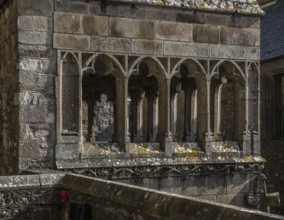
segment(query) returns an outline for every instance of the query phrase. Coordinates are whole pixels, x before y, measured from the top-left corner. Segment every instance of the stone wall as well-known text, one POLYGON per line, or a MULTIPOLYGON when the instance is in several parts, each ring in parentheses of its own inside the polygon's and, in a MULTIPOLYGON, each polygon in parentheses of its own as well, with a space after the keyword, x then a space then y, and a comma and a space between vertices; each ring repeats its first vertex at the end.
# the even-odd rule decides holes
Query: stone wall
POLYGON ((53 17, 53 0, 18 0, 17 3, 17 26, 18 30, 19 70, 19 81, 20 89, 19 100, 20 108, 19 117, 20 121, 19 150, 20 170, 24 170, 28 167, 52 166, 54 162, 55 128, 55 96, 54 92, 55 88, 56 60, 56 54, 52 47, 53 17))
MULTIPOLYGON (((245 64, 246 60, 257 62, 259 58, 259 13, 252 15, 236 14, 232 15, 220 12, 196 11, 190 9, 186 10, 172 7, 158 7, 149 5, 120 3, 110 2, 106 4, 97 1, 39 0, 13 0, 1 14, 1 23, 8 25, 3 27, 4 33, 9 35, 1 37, 7 46, 1 48, 6 50, 2 57, 9 57, 9 62, 2 62, 1 76, 9 89, 9 98, 3 90, 1 106, 10 105, 16 107, 6 108, 8 112, 2 111, 3 121, 10 121, 6 123, 1 123, 3 134, 1 139, 11 143, 3 143, 4 148, 15 148, 14 152, 9 151, 5 153, 19 158, 19 165, 13 164, 10 173, 30 167, 55 167, 55 148, 56 142, 66 144, 59 150, 60 158, 78 158, 80 154, 79 150, 78 137, 74 138, 60 136, 61 117, 62 113, 56 106, 63 101, 58 99, 56 104, 56 92, 63 88, 56 78, 60 73, 59 57, 61 57, 60 50, 78 53, 103 53, 111 55, 115 55, 124 68, 135 59, 141 56, 155 56, 168 69, 169 73, 173 70, 176 58, 183 59, 189 58, 199 59, 205 69, 210 72, 217 63, 229 59, 245 71, 245 64), (6 71, 11 79, 4 76, 6 65, 14 66, 6 71), (18 55, 18 65, 15 63, 18 55), (14 71, 17 76, 12 77, 14 71), (9 112, 9 119, 5 119, 9 112)), ((121 138, 125 124, 126 118, 119 116, 119 121, 124 125, 112 130, 120 134, 115 134, 116 138, 121 138)), ((198 121, 198 133, 203 135, 206 131, 206 121, 198 121)), ((206 119, 207 112, 203 107, 201 115, 206 119)), ((162 129, 166 127, 165 120, 160 120, 164 124, 159 125, 162 129)), ((117 105, 122 105, 118 99, 117 105)), ((121 90, 118 95, 122 96, 121 90)), ((117 90, 122 89, 120 85, 117 90)), ((5 90, 5 86, 1 88, 5 90)))
POLYGON ((62 181, 62 187, 69 192, 70 198, 70 202, 66 208, 67 215, 69 215, 71 206, 71 217, 75 216, 79 217, 78 213, 85 213, 91 219, 178 219, 238 219, 284 219, 280 216, 272 215, 257 211, 253 211, 236 207, 189 197, 172 194, 130 185, 80 176, 70 175, 66 175, 62 181))
POLYGON ((282 59, 272 61, 263 63, 261 67, 261 86, 262 90, 261 95, 261 102, 262 131, 262 155, 267 159, 267 163, 264 172, 267 177, 267 182, 268 192, 276 191, 280 192, 281 202, 281 207, 280 207, 274 211, 284 214, 284 190, 283 186, 284 182, 284 174, 283 170, 284 164, 283 158, 284 152, 284 147, 283 149, 284 140, 276 137, 277 128, 276 124, 279 119, 276 116, 275 110, 276 106, 275 95, 275 76, 279 74, 284 74, 284 60, 282 59))
MULTIPOLYGON (((73 77, 82 77, 84 82, 85 75, 99 73, 88 73, 86 65, 91 65, 90 60, 103 59, 114 68, 109 72, 105 71, 101 74, 112 75, 117 86, 115 93, 116 109, 114 135, 112 135, 117 143, 126 151, 129 145, 127 122, 129 113, 125 106, 127 102, 127 95, 131 94, 135 85, 130 84, 134 69, 148 58, 159 72, 154 77, 161 77, 157 86, 159 91, 158 112, 155 126, 154 137, 148 138, 155 142, 159 142, 167 156, 172 155, 173 149, 171 144, 170 115, 173 110, 167 105, 170 101, 167 97, 168 90, 166 80, 170 81, 178 70, 183 61, 191 60, 193 65, 189 67, 198 69, 201 78, 198 82, 198 113, 196 139, 201 142, 200 146, 210 154, 210 144, 205 143, 205 134, 210 136, 207 140, 214 136, 213 141, 221 141, 220 129, 215 126, 210 130, 207 105, 206 90, 214 77, 220 83, 219 69, 224 63, 227 81, 234 82, 234 87, 241 82, 241 87, 245 91, 248 75, 248 65, 258 65, 259 55, 259 16, 236 14, 232 15, 190 10, 185 11, 179 8, 164 7, 163 9, 150 5, 134 4, 126 4, 110 2, 106 4, 94 1, 90 2, 82 1, 67 1, 63 0, 55 2, 54 17, 53 48, 59 50, 58 57, 61 63, 70 55, 77 61, 79 70, 73 77)), ((259 154, 259 141, 255 135, 255 151, 251 150, 250 138, 247 124, 249 120, 243 120, 246 116, 246 110, 247 98, 244 91, 235 89, 231 92, 238 93, 235 99, 226 101, 230 104, 222 105, 222 117, 216 109, 215 115, 211 112, 214 124, 221 124, 220 121, 225 120, 223 124, 223 130, 231 130, 225 134, 225 140, 242 142, 241 147, 245 154, 255 153, 259 154), (233 115, 230 109, 238 107, 233 115), (214 121, 214 117, 219 117, 218 123, 214 121)), ((84 146, 80 138, 83 125, 80 120, 77 131, 68 133, 61 129, 62 119, 57 116, 57 137, 56 156, 58 160, 79 158, 83 150, 84 146)), ((63 102, 65 88, 58 86, 56 90, 57 96, 57 115, 64 115, 64 100, 63 102)), ((151 136, 145 127, 151 127, 147 122, 148 117, 144 110, 147 104, 143 103, 143 116, 135 126, 141 126, 145 136, 151 136)), ((251 119, 256 126, 255 130, 259 133, 258 125, 259 111, 255 110, 257 116, 251 119)), ((65 71, 58 71, 58 85, 64 84, 63 75, 65 71)), ((75 114, 80 118, 80 109, 74 108, 69 118, 75 114)), ((83 90, 83 100, 85 87, 83 82, 79 87, 78 91, 83 90)), ((96 80, 105 83, 107 79, 96 80)), ((109 137, 105 140, 112 140, 108 132, 109 137)), ((258 95, 254 102, 258 103, 258 95)), ((135 134, 131 134, 133 142, 135 134)), ((74 125, 78 120, 74 118, 74 125)), ((213 102, 212 109, 216 108, 213 102)), ((258 108, 258 104, 253 107, 258 108)))
POLYGON ((11 176, 4 176, 0 177, 0 219, 6 220, 11 219, 25 220, 29 219, 34 220, 40 220, 60 219, 60 198, 55 186, 63 175, 51 174, 41 174, 39 175, 33 175, 11 176))
POLYGON ((36 171, 30 171, 35 174, 12 176, 4 176, 0 177, 0 218, 4 220, 13 219, 23 220, 30 219, 28 220, 72 219, 82 217, 83 214, 89 215, 87 219, 173 219, 191 219, 277 219, 283 219, 283 217, 269 214, 262 212, 245 209, 204 200, 145 188, 116 182, 87 177, 80 175, 52 172, 41 170, 41 175, 36 171), (65 194, 65 200, 61 195, 65 194))
POLYGON ((0 90, 0 175, 5 174, 7 175, 18 171, 18 162, 19 128, 19 101, 18 97, 19 89, 19 82, 18 66, 17 64, 18 60, 17 43, 18 39, 17 22, 17 6, 15 1, 8 1, 0 8, 0 24, 1 28, 0 35, 0 83, 1 81, 0 90))
POLYGON ((86 3, 85 1, 71 1, 64 0, 55 2, 55 10, 54 17, 55 21, 53 41, 53 45, 55 49, 106 52, 128 54, 140 54, 166 56, 211 57, 216 59, 221 58, 259 60, 259 20, 258 16, 229 15, 214 13, 206 13, 192 10, 186 11, 170 8, 160 8, 135 4, 134 5, 109 3, 105 5, 95 2, 86 3))
POLYGON ((244 207, 248 208, 257 209, 257 206, 250 206, 247 201, 247 197, 249 192, 260 193, 260 189, 256 188, 255 182, 256 180, 257 174, 245 173, 240 173, 238 174, 215 174, 207 175, 201 174, 197 175, 177 176, 170 176, 143 178, 136 178, 117 180, 119 182, 140 186, 148 188, 181 195, 193 197, 226 204, 235 205, 240 207, 244 207))

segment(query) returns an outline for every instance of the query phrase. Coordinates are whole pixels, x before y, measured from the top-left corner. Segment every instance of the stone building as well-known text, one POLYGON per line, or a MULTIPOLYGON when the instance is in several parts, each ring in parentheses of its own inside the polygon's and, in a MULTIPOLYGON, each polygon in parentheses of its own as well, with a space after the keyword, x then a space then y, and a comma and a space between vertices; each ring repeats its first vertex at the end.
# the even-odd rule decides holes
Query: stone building
POLYGON ((266 15, 262 18, 261 27, 261 85, 262 117, 262 126, 261 130, 262 136, 262 153, 267 160, 266 173, 268 180, 268 190, 276 190, 280 192, 281 200, 282 204, 278 211, 284 214, 284 196, 283 186, 284 182, 284 171, 283 173, 284 164, 283 159, 284 151, 283 147, 284 143, 284 115, 283 106, 284 102, 283 98, 284 90, 284 42, 283 38, 284 18, 284 1, 278 1, 264 8, 266 15))
POLYGON ((0 169, 2 175, 15 174, 30 169, 49 168, 89 175, 207 199, 214 201, 256 208, 259 204, 259 197, 266 198, 260 173, 265 161, 260 155, 260 106, 259 73, 260 17, 263 13, 257 2, 252 0, 192 1, 142 1, 42 0, 1 0, 0 67, 1 86, 0 99, 0 144, 0 169))

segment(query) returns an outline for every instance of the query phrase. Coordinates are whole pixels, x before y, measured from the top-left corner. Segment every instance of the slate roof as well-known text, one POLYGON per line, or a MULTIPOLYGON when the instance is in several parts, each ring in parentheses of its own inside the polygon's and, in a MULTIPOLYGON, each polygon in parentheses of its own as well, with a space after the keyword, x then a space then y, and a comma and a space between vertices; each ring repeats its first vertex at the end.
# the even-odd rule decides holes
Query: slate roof
POLYGON ((284 56, 284 0, 278 0, 278 2, 277 3, 266 8, 264 10, 267 14, 262 18, 261 25, 261 61, 266 61, 271 59, 275 59, 284 56))

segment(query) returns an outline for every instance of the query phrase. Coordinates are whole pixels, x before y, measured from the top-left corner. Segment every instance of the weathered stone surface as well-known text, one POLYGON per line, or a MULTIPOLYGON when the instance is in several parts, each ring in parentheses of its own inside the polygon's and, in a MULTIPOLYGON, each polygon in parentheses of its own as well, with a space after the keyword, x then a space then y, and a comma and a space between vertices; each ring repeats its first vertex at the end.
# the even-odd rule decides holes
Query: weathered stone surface
MULTIPOLYGON (((238 98, 242 101, 245 93, 235 95, 233 88, 243 88, 243 83, 239 83, 231 76, 233 71, 238 74, 238 67, 247 71, 249 62, 258 60, 258 38, 246 39, 258 35, 257 21, 250 16, 237 20, 236 15, 208 12, 201 10, 186 10, 115 2, 88 2, 84 0, 69 1, 65 0, 47 1, 24 0, 18 2, 18 14, 13 6, 0 17, 0 26, 6 27, 0 34, 0 81, 5 83, 0 88, 0 151, 17 158, 20 164, 13 165, 13 159, 0 155, 0 173, 2 162, 9 173, 32 167, 44 167, 57 165, 59 169, 78 168, 83 173, 112 179, 134 178, 127 182, 181 194, 186 194, 216 200, 218 195, 244 194, 251 189, 241 184, 247 180, 235 181, 232 172, 260 172, 264 161, 260 156, 255 159, 248 157, 253 165, 247 163, 247 157, 233 157, 241 155, 240 151, 231 153, 223 152, 208 155, 214 147, 209 147, 210 137, 220 145, 221 138, 229 142, 233 136, 243 132, 247 126, 244 121, 245 114, 232 118, 232 106, 240 106, 238 98), (173 155, 174 141, 189 140, 193 142, 184 145, 180 155, 173 155), (216 128, 218 116, 216 104, 220 104, 222 128, 216 128), (128 150, 135 144, 129 143, 138 140, 138 135, 145 142, 134 150, 128 150), (230 138, 224 133, 220 136, 224 129, 232 130, 235 124, 238 128, 230 133, 230 138), (236 85, 219 92, 217 88, 226 87, 228 81, 236 85), (107 95, 105 102, 98 103, 98 98, 102 93, 107 95), (116 142, 99 146, 98 141, 116 142), (175 127, 175 114, 179 114, 176 121, 180 124, 175 127), (216 78, 211 76, 214 67, 216 78), (175 80, 180 81, 182 85, 175 84, 175 80), (185 128, 190 121, 190 128, 185 128), (206 134, 211 129, 213 134, 206 134), (190 94, 187 100, 185 94, 190 94), (173 100, 178 95, 177 102, 173 100), (10 9, 13 13, 9 17, 10 9), (39 5, 46 6, 47 10, 39 5)), ((90 193, 97 193, 102 197, 111 192, 110 188, 98 191, 91 180, 77 179, 68 185, 79 191, 83 188, 90 193)), ((130 193, 120 195, 120 191, 115 191, 112 196, 126 202, 130 193)), ((157 203, 161 210, 178 210, 182 206, 163 208, 164 203, 157 203)), ((42 184, 51 185, 57 180, 41 178, 42 184)), ((116 208, 110 208, 112 216, 124 212, 116 208)), ((131 191, 135 198, 134 202, 140 202, 139 195, 131 191)), ((238 112, 244 113, 247 106, 243 106, 238 112)))
POLYGON ((176 20, 176 16, 175 12, 169 11, 167 11, 155 9, 153 10, 148 10, 147 13, 147 17, 145 18, 149 19, 163 21, 174 21, 176 20))
POLYGON ((54 18, 54 28, 55 32, 64 33, 72 33, 76 34, 83 33, 82 24, 82 20, 81 22, 82 17, 78 15, 62 13, 55 13, 54 18))
POLYGON ((216 195, 213 195, 209 196, 198 196, 197 198, 204 200, 213 201, 211 202, 216 202, 216 195))
POLYGON ((204 190, 206 186, 206 178, 205 178, 201 176, 197 177, 199 176, 194 177, 192 176, 187 176, 183 178, 182 183, 181 193, 182 195, 191 196, 200 196, 205 194, 204 190))
POLYGON ((205 15, 203 13, 195 12, 185 12, 187 13, 183 12, 184 13, 179 12, 178 14, 177 12, 176 20, 177 22, 188 23, 194 23, 201 24, 205 23, 205 15))
POLYGON ((63 145, 57 144, 56 149, 56 158, 57 160, 64 159, 78 159, 79 151, 79 146, 77 144, 73 144, 75 141, 70 138, 69 141, 64 141, 68 143, 69 144, 61 144, 63 145))
POLYGON ((132 43, 132 51, 133 53, 142 54, 163 54, 163 43, 162 41, 146 40, 133 40, 132 43))
POLYGON ((49 106, 47 105, 40 105, 36 106, 28 106, 22 107, 22 108, 20 112, 20 120, 24 123, 44 123, 48 122, 48 110, 49 106), (33 112, 33 114, 30 113, 33 112))
POLYGON ((88 12, 88 3, 82 2, 72 2, 72 0, 69 4, 69 8, 65 8, 64 6, 65 10, 68 10, 66 11, 76 13, 87 14, 88 12))
POLYGON ((19 43, 28 44, 43 44, 41 45, 51 44, 51 36, 48 32, 44 32, 32 31, 34 32, 28 31, 20 31, 19 34, 19 43))
POLYGON ((110 19, 109 17, 109 26, 110 30, 109 31, 109 35, 113 37, 125 37, 136 38, 149 39, 153 39, 154 37, 154 22, 152 21, 134 20, 122 18, 115 18, 111 17, 110 19))
POLYGON ((223 44, 227 44, 243 46, 259 46, 260 44, 260 31, 257 29, 247 29, 231 28, 221 27, 220 36, 220 43, 223 44))
MULTIPOLYGON (((19 76, 20 74, 19 78, 20 86, 23 91, 20 94, 20 98, 22 93, 23 94, 25 95, 30 93, 31 90, 31 94, 35 91, 39 91, 44 92, 41 94, 54 94, 54 76, 50 74, 45 74, 44 72, 40 74, 39 73, 35 71, 26 70, 24 71, 20 71, 19 76)), ((51 105, 51 101, 53 104, 55 100, 51 99, 50 103, 51 105)))
POLYGON ((39 15, 42 16, 46 15, 47 16, 51 16, 53 13, 53 0, 20 0, 22 1, 17 1, 17 10, 19 14, 39 15))
POLYGON ((193 25, 193 40, 194 42, 203 43, 218 44, 219 42, 219 31, 220 33, 219 27, 215 26, 203 25, 193 25))
POLYGON ((24 15, 18 17, 18 28, 19 30, 36 31, 48 31, 50 27, 50 20, 48 17, 42 16, 30 16, 24 15))
POLYGON ((188 215, 193 220, 214 218, 225 219, 282 219, 282 217, 260 212, 237 208, 237 207, 213 203, 208 201, 171 194, 155 190, 151 190, 135 186, 132 186, 121 183, 116 183, 104 180, 94 179, 72 175, 67 175, 63 179, 63 187, 70 192, 70 196, 73 202, 81 201, 82 197, 82 194, 85 194, 84 198, 88 197, 89 204, 91 208, 95 207, 107 211, 102 213, 100 211, 96 217, 100 218, 99 214, 110 216, 116 219, 122 218, 123 219, 130 215, 140 217, 146 214, 145 219, 153 218, 158 219, 163 219, 167 218, 174 219, 188 219, 188 215), (88 183, 86 187, 80 185, 84 180, 88 183), (120 203, 119 207, 116 207, 116 203, 120 203), (132 207, 131 212, 129 211, 129 207, 132 207))
POLYGON ((53 44, 54 48, 63 49, 70 49, 85 50, 89 50, 90 48, 90 37, 85 35, 75 35, 63 34, 55 33, 53 36, 53 44))
POLYGON ((20 61, 19 65, 19 69, 22 70, 36 71, 41 72, 49 72, 53 67, 53 65, 55 61, 51 59, 46 59, 42 58, 38 59, 32 58, 22 58, 20 61))
MULTIPOLYGON (((206 182, 204 190, 204 195, 219 195, 226 194, 227 192, 227 188, 226 175, 212 175, 210 176, 204 178, 206 178, 206 182)), ((238 191, 236 194, 239 193, 238 191)))
POLYGON ((36 175, 28 175, 26 176, 21 175, 17 176, 9 176, 1 177, 0 180, 0 186, 1 190, 13 189, 18 188, 25 188, 40 187, 39 177, 36 175))
POLYGON ((108 18, 104 16, 83 16, 83 30, 84 34, 89 35, 108 35, 108 18))
POLYGON ((202 57, 209 57, 209 45, 207 44, 188 43, 182 43, 165 41, 164 44, 164 54, 166 55, 183 56, 202 57))
POLYGON ((182 24, 171 22, 165 22, 159 21, 157 22, 156 23, 156 39, 165 40, 181 41, 192 42, 192 25, 190 24, 182 24))
POLYGON ((260 28, 260 19, 258 17, 254 17, 238 16, 232 16, 230 26, 234 27, 245 28, 260 28))
POLYGON ((117 16, 118 14, 118 8, 119 8, 115 3, 113 4, 105 4, 101 5, 97 3, 93 3, 89 4, 89 13, 93 15, 97 15, 99 14, 111 16, 117 16))
POLYGON ((244 193, 249 191, 250 189, 250 175, 248 174, 234 174, 236 175, 231 175, 227 176, 227 194, 244 193))
POLYGON ((231 16, 222 14, 206 14, 205 18, 205 22, 206 24, 219 25, 227 26, 230 22, 231 20, 231 16))
POLYGON ((230 58, 243 60, 244 59, 258 60, 260 55, 259 52, 259 48, 257 47, 245 47, 226 45, 210 45, 210 55, 213 57, 219 58, 230 59, 230 58))
POLYGON ((118 16, 121 17, 125 17, 132 18, 130 17, 137 18, 145 18, 146 16, 146 10, 144 9, 142 9, 138 7, 133 7, 130 5, 120 5, 122 6, 118 7, 118 16))
POLYGON ((61 0, 59 1, 55 1, 55 9, 56 11, 67 12, 77 13, 86 14, 88 13, 89 4, 88 3, 76 1, 77 2, 65 0, 61 0))
POLYGON ((22 91, 19 95, 19 104, 22 105, 41 105, 54 104, 54 101, 48 97, 46 93, 33 92, 29 90, 27 91, 22 91))
POLYGON ((233 205, 241 206, 242 207, 246 207, 246 196, 245 194, 241 194, 239 195, 218 195, 217 198, 217 202, 222 203, 233 205))
POLYGON ((112 52, 127 53, 132 50, 132 46, 131 39, 125 38, 120 38, 104 37, 96 36, 91 38, 91 50, 95 51, 112 52))
POLYGON ((18 46, 19 52, 19 53, 22 57, 26 57, 47 58, 54 57, 55 55, 54 51, 49 46, 45 45, 33 45, 21 44, 18 46))

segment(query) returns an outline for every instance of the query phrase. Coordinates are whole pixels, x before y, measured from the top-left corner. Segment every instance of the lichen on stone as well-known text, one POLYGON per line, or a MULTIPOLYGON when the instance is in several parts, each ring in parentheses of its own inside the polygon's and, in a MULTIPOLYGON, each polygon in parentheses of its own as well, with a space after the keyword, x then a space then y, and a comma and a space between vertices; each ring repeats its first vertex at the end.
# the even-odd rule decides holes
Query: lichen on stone
POLYGON ((134 0, 134 3, 135 2, 143 4, 148 4, 160 6, 177 7, 187 8, 194 9, 203 10, 216 11, 220 11, 236 13, 245 14, 254 14, 263 15, 264 13, 263 11, 256 0, 134 0))

